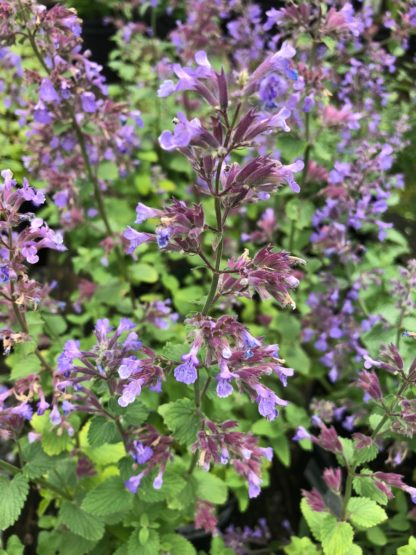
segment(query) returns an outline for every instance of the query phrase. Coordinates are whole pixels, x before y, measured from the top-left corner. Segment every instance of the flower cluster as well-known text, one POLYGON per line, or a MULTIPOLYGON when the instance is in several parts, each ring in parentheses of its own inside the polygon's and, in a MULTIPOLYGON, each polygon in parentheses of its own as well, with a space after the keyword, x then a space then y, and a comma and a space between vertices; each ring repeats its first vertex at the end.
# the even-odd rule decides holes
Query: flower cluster
POLYGON ((171 445, 173 441, 171 437, 160 435, 152 425, 146 425, 135 435, 139 439, 135 439, 132 443, 129 453, 134 461, 133 468, 141 467, 141 471, 136 475, 131 476, 125 483, 127 489, 133 493, 136 493, 143 478, 157 469, 157 473, 153 481, 153 487, 157 490, 161 488, 163 484, 163 475, 167 464, 172 457, 171 449, 171 445))
POLYGON ((25 309, 31 306, 37 306, 42 300, 47 298, 52 287, 40 284, 29 276, 28 265, 35 265, 39 260, 39 251, 43 249, 51 249, 59 251, 65 251, 62 234, 53 230, 39 217, 33 212, 23 211, 26 207, 25 203, 31 203, 35 209, 45 203, 45 197, 42 191, 33 189, 25 178, 19 187, 10 170, 2 170, 1 175, 3 180, 0 186, 0 237, 1 243, 0 260, 1 303, 10 313, 10 319, 12 314, 16 315, 16 310, 25 309))
POLYGON ((90 382, 106 382, 110 394, 118 397, 118 403, 121 407, 125 407, 134 402, 144 387, 158 388, 163 375, 162 368, 158 365, 155 353, 150 349, 142 345, 136 332, 132 331, 136 326, 133 322, 124 317, 114 331, 107 318, 98 320, 95 326, 96 345, 87 351, 80 350, 80 341, 72 340, 67 341, 63 351, 58 358, 58 367, 54 377, 55 399, 54 409, 51 413, 51 420, 53 424, 60 425, 62 420, 57 403, 61 403, 64 415, 74 410, 95 414, 105 415, 106 413, 90 382))
POLYGON ((217 383, 216 390, 218 396, 222 398, 227 397, 233 393, 233 382, 237 387, 239 391, 247 393, 251 399, 256 401, 260 414, 271 420, 275 418, 278 414, 277 406, 284 406, 288 403, 279 398, 271 389, 260 382, 261 377, 275 374, 284 386, 287 384, 287 378, 293 375, 293 369, 284 367, 284 360, 280 359, 278 345, 263 346, 262 342, 250 334, 244 326, 231 316, 222 316, 217 319, 200 315, 190 319, 188 323, 195 330, 193 343, 189 352, 181 357, 183 362, 175 368, 174 373, 176 380, 190 385, 198 379, 198 368, 201 364, 198 355, 205 346, 205 356, 203 362, 205 367, 217 366, 219 370, 215 378, 217 383))
POLYGON ((207 419, 204 422, 204 427, 198 434, 198 438, 196 443, 193 447, 194 450, 198 449, 200 454, 198 464, 208 471, 212 463, 219 464, 231 464, 237 473, 246 479, 248 483, 249 493, 250 498, 257 497, 260 492, 260 486, 262 482, 261 475, 261 461, 263 457, 270 462, 274 454, 272 448, 262 448, 258 446, 256 438, 250 435, 232 430, 236 427, 237 423, 233 421, 226 421, 219 425, 207 419))
POLYGON ((21 123, 29 125, 29 147, 31 155, 26 156, 26 166, 37 177, 41 179, 53 194, 54 202, 63 213, 62 222, 67 228, 76 225, 85 217, 78 202, 79 180, 88 179, 95 184, 95 191, 106 187, 106 182, 97 178, 98 165, 103 161, 116 162, 122 175, 126 172, 127 156, 139 145, 136 130, 137 124, 142 125, 137 113, 129 113, 124 105, 118 104, 110 99, 101 67, 89 59, 87 52, 81 52, 80 21, 73 11, 58 5, 48 10, 31 0, 26 0, 20 3, 2 2, 6 20, 3 24, 2 43, 11 44, 20 34, 31 45, 38 60, 39 68, 25 70, 23 78, 29 89, 37 92, 33 95, 27 95, 24 108, 19 111, 21 123))

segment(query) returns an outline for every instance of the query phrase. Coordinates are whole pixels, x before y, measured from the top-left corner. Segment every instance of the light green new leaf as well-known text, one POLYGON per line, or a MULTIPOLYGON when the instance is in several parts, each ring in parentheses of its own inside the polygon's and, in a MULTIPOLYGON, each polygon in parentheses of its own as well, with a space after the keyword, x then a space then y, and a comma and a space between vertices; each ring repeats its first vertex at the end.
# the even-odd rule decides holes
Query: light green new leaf
POLYGON ((11 480, 4 477, 0 477, 0 530, 4 530, 13 525, 18 518, 24 505, 29 489, 29 485, 26 477, 22 474, 18 474, 11 480))
POLYGON ((384 509, 377 504, 376 502, 364 497, 353 497, 348 501, 347 509, 349 520, 356 526, 361 529, 366 529, 378 525, 387 519, 387 515, 384 509))
POLYGON ((409 538, 408 543, 407 545, 400 547, 397 551, 397 555, 415 555, 416 551, 416 538, 413 536, 409 538))
POLYGON ((283 550, 286 555, 320 555, 321 551, 317 548, 309 538, 305 537, 300 538, 298 537, 292 537, 290 545, 286 546, 283 550))
POLYGON ((193 474, 196 481, 197 497, 215 504, 224 504, 227 498, 227 487, 224 481, 218 477, 202 470, 198 470, 193 474))
POLYGON ((302 499, 301 504, 301 511, 310 529, 312 534, 316 540, 321 541, 321 531, 323 523, 328 520, 334 524, 336 523, 336 519, 331 515, 327 512, 319 512, 313 511, 307 502, 306 499, 302 499))
POLYGON ((383 522, 387 519, 387 512, 375 502, 365 497, 352 497, 349 501, 347 507, 348 516, 350 521, 359 528, 371 528, 383 522))
POLYGON ((330 521, 329 519, 323 523, 321 530, 321 541, 324 552, 325 555, 347 555, 350 551, 353 545, 353 540, 354 534, 352 526, 346 522, 330 521))

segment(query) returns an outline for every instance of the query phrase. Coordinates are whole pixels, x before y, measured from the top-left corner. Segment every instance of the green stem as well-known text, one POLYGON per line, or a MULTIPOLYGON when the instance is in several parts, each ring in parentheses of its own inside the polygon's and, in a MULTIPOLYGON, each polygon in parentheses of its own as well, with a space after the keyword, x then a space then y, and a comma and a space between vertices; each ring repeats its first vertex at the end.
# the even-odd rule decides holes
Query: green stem
POLYGON ((344 495, 342 513, 342 519, 345 520, 346 516, 347 507, 352 494, 353 477, 355 473, 355 468, 357 467, 353 466, 355 467, 348 467, 348 471, 344 495))

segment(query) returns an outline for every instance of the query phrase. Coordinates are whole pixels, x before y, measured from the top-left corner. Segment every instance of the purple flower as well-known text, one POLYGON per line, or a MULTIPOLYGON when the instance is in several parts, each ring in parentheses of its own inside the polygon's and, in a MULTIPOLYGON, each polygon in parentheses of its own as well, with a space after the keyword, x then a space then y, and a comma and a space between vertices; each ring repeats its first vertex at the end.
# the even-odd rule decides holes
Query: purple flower
POLYGON ((50 411, 49 419, 52 424, 52 425, 57 426, 62 422, 62 418, 56 405, 54 405, 51 412, 50 411))
POLYGON ((171 233, 170 228, 166 227, 161 227, 156 230, 156 238, 157 244, 160 249, 164 249, 168 246, 171 235, 171 233))
POLYGON ((193 362, 189 359, 184 362, 176 367, 174 373, 175 379, 179 382, 187 384, 193 384, 197 380, 198 376, 197 368, 195 366, 193 362))
POLYGON ((125 379, 129 378, 133 374, 139 371, 142 365, 142 362, 134 357, 130 357, 128 358, 124 358, 121 365, 118 370, 118 375, 119 373, 120 378, 125 379))
POLYGON ((135 494, 137 491, 140 485, 141 481, 145 475, 145 474, 146 473, 142 472, 138 474, 138 475, 130 477, 127 481, 124 482, 125 487, 132 493, 135 494))
POLYGON ((153 449, 149 446, 145 445, 136 439, 133 444, 133 450, 131 453, 132 456, 138 464, 145 464, 153 455, 153 449))
POLYGON ((303 426, 299 426, 296 431, 293 437, 292 438, 293 441, 299 441, 307 439, 311 440, 311 436, 309 433, 303 426))
POLYGON ((142 203, 138 203, 137 207, 136 208, 136 218, 135 223, 140 224, 147 220, 151 218, 159 217, 164 213, 160 210, 154 209, 145 205, 142 203))
POLYGON ((81 103, 83 111, 87 113, 93 113, 97 111, 95 96, 92 92, 83 92, 81 95, 81 103))
POLYGON ((48 78, 44 78, 41 83, 39 91, 39 96, 42 101, 46 103, 60 103, 60 98, 54 87, 52 83, 48 78))
POLYGON ((257 400, 259 413, 263 416, 270 420, 274 420, 278 415, 278 410, 276 409, 276 405, 285 406, 289 403, 281 399, 269 389, 259 384, 255 388, 258 395, 257 400))
POLYGON ((218 379, 216 390, 218 397, 222 398, 226 398, 227 397, 233 393, 233 388, 229 380, 219 378, 221 379, 218 379))
POLYGON ((75 340, 69 340, 65 343, 63 352, 59 356, 57 361, 58 363, 58 371, 68 377, 73 367, 73 361, 81 356, 80 346, 80 342, 75 340))
POLYGON ((128 254, 132 254, 138 246, 146 242, 154 240, 154 238, 151 234, 147 233, 138 232, 131 227, 129 225, 124 232, 123 237, 128 241, 129 245, 127 250, 128 254))
POLYGON ((163 473, 164 472, 160 471, 155 478, 153 482, 153 488, 157 490, 161 489, 161 488, 163 484, 163 473))
POLYGON ((184 148, 188 147, 192 140, 199 136, 202 130, 200 120, 197 118, 188 121, 185 115, 180 111, 177 115, 178 121, 173 132, 167 131, 163 131, 159 138, 160 145, 164 150, 171 151, 180 148, 184 148))
POLYGON ((141 379, 136 379, 138 380, 133 380, 128 384, 124 386, 121 397, 118 400, 118 404, 123 407, 125 407, 134 402, 137 396, 141 395, 142 383, 143 383, 141 379))
POLYGON ((6 266, 0 266, 0 283, 8 283, 10 280, 10 271, 8 267, 6 266))

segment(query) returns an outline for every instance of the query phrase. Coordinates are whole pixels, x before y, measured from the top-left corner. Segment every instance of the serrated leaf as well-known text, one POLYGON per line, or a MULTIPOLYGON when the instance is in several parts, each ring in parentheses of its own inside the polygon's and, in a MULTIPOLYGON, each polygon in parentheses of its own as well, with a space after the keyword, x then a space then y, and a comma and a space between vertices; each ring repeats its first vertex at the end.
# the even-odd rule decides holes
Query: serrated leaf
POLYGON ((208 472, 197 470, 194 474, 194 478, 196 481, 196 485, 197 497, 215 504, 224 504, 227 498, 227 486, 225 482, 218 477, 208 472))
POLYGON ((366 447, 360 448, 355 447, 354 456, 354 461, 357 466, 373 460, 377 457, 379 451, 377 445, 373 442, 372 444, 366 447))
POLYGON ((59 514, 59 522, 65 525, 73 533, 91 541, 98 541, 104 534, 104 526, 103 522, 73 503, 65 500, 62 503, 59 514))
POLYGON ((378 488, 375 483, 373 478, 369 477, 365 477, 365 474, 361 473, 360 477, 355 477, 353 481, 353 487, 355 492, 359 495, 363 497, 369 498, 374 501, 382 505, 386 505, 388 501, 387 495, 378 488))
POLYGON ((10 480, 5 477, 0 477, 0 530, 5 530, 16 522, 21 512, 27 497, 29 489, 29 485, 26 477, 21 474, 17 474, 14 478, 10 480))
POLYGON ((65 430, 61 430, 59 435, 55 429, 48 429, 43 432, 41 441, 42 447, 46 454, 50 456, 58 455, 64 451, 68 450, 72 444, 72 439, 65 430))
POLYGON ((97 447, 102 445, 106 443, 112 444, 121 441, 121 438, 116 426, 115 423, 102 416, 95 416, 91 421, 88 431, 87 436, 89 444, 93 447, 97 447))
POLYGON ((133 495, 127 491, 121 478, 117 477, 112 477, 98 485, 95 489, 89 491, 85 497, 81 505, 82 509, 89 513, 99 516, 109 515, 115 513, 128 511, 132 508, 133 500, 133 495))
POLYGON ((139 492, 139 499, 141 499, 147 503, 155 503, 167 500, 174 499, 185 488, 187 483, 182 476, 173 470, 169 469, 164 474, 162 487, 157 490, 153 486, 154 475, 149 475, 144 478, 140 485, 139 492))
POLYGON ((346 555, 352 547, 354 534, 353 529, 350 524, 345 522, 331 521, 328 519, 323 524, 321 530, 321 541, 323 549, 325 555, 346 555))
POLYGON ((39 442, 35 442, 26 446, 23 451, 24 459, 28 461, 24 466, 23 469, 24 474, 30 479, 38 478, 45 474, 55 466, 59 458, 54 456, 52 457, 48 456, 43 450, 41 445, 39 442))
POLYGON ((149 530, 149 536, 146 543, 143 545, 140 541, 140 533, 136 528, 132 533, 129 539, 128 544, 128 555, 158 555, 160 550, 160 542, 158 533, 154 530, 149 530))
POLYGON ((353 465, 354 455, 355 454, 354 445, 353 441, 351 439, 345 438, 340 437, 339 439, 342 445, 342 453, 343 457, 339 456, 337 456, 338 459, 341 464, 345 465, 344 458, 346 462, 346 463, 351 466, 353 465))
POLYGON ((383 508, 378 505, 375 501, 364 497, 353 497, 348 501, 347 510, 349 519, 353 524, 361 529, 365 529, 370 528, 379 524, 387 519, 387 515, 383 508))
POLYGON ((141 426, 147 419, 149 414, 149 410, 144 404, 137 400, 132 404, 128 406, 123 414, 123 418, 128 425, 135 426, 141 426))
POLYGON ((12 368, 10 376, 11 380, 16 380, 21 379, 30 375, 39 373, 41 369, 41 364, 37 356, 32 353, 22 359, 20 355, 16 358, 14 354, 9 356, 7 360, 7 364, 12 368))
POLYGON ((196 551, 193 545, 184 537, 178 534, 167 534, 161 537, 161 543, 163 550, 168 551, 170 555, 196 555, 196 551))
POLYGON ((200 418, 197 416, 194 402, 189 399, 180 399, 176 401, 159 406, 158 411, 162 416, 165 424, 174 435, 178 442, 185 444, 191 444, 195 442, 197 433, 200 428, 200 418))
POLYGON ((312 534, 316 540, 321 541, 321 529, 323 524, 328 518, 335 522, 337 520, 326 512, 319 512, 313 511, 304 497, 301 502, 301 511, 310 529, 312 534))
POLYGON ((292 537, 290 545, 286 546, 283 550, 286 555, 320 555, 321 552, 318 549, 309 538, 305 537, 300 538, 298 537, 292 537))

